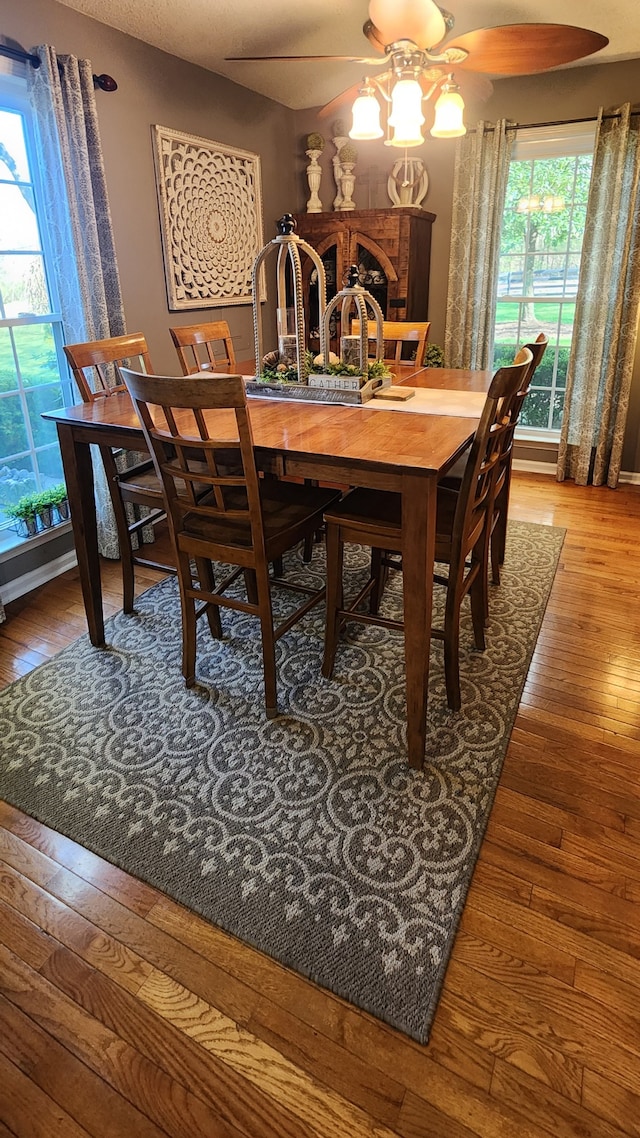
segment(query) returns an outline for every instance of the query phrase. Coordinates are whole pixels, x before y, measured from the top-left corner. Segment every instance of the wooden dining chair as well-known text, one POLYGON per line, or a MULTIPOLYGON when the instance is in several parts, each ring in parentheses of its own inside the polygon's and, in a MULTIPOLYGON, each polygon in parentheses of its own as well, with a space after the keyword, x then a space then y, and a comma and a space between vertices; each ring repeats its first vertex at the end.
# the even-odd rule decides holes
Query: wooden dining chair
MULTIPOLYGON (((100 451, 113 508, 120 551, 123 583, 123 611, 130 614, 134 609, 135 564, 165 572, 175 572, 175 567, 169 563, 158 561, 144 554, 140 533, 145 527, 154 526, 165 519, 163 494, 151 458, 143 458, 128 469, 120 469, 116 456, 110 446, 100 445, 100 451), (151 513, 141 518, 131 518, 132 510, 127 511, 127 503, 130 507, 147 506, 151 513)), ((83 401, 90 402, 126 390, 120 371, 125 364, 133 365, 149 373, 153 370, 145 337, 141 332, 101 340, 64 346, 64 351, 83 401)))
POLYGON ((169 329, 180 363, 183 375, 187 376, 203 370, 236 372, 236 362, 230 330, 227 322, 222 320, 207 323, 178 327, 173 327, 169 329))
MULTIPOLYGON (((500 443, 512 420, 517 393, 530 366, 531 352, 524 351, 520 363, 499 369, 493 378, 466 462, 462 484, 459 492, 438 486, 435 560, 449 565, 448 577, 434 574, 434 581, 446 589, 444 628, 432 628, 431 636, 444 642, 445 676, 447 700, 450 709, 459 710, 461 702, 459 671, 459 620, 462 601, 469 593, 475 645, 479 651, 485 648, 486 535, 491 513, 493 477, 500 453, 500 443)), ((349 620, 375 624, 388 628, 403 629, 403 622, 378 615, 383 575, 388 568, 400 569, 402 538, 401 497, 395 492, 355 489, 325 512, 327 555, 327 604, 323 674, 328 677, 332 674, 341 625, 349 620), (344 602, 342 577, 344 542, 352 542, 372 547, 371 577, 347 607, 344 602), (369 597, 369 612, 362 611, 359 607, 369 597)))
MULTIPOLYGON (((506 536, 513 456, 514 435, 525 399, 529 392, 534 374, 544 355, 548 344, 548 337, 542 331, 534 342, 527 343, 515 356, 514 363, 520 362, 521 353, 525 350, 530 351, 532 358, 528 371, 521 385, 514 403, 513 419, 508 430, 503 433, 499 461, 495 470, 493 493, 494 497, 489 550, 487 558, 487 578, 491 565, 491 576, 493 584, 500 585, 500 571, 505 559, 506 536)), ((464 461, 460 460, 443 480, 443 485, 456 490, 460 489, 464 472, 464 461)))
POLYGON ((182 669, 187 687, 195 684, 196 620, 206 611, 213 636, 221 637, 220 608, 227 607, 257 616, 261 627, 266 715, 271 718, 277 715, 275 642, 324 597, 325 591, 269 576, 269 564, 297 545, 320 524, 324 512, 339 495, 338 490, 258 478, 244 383, 241 376, 167 378, 123 370, 123 376, 138 414, 163 489, 178 572, 182 618, 182 669), (274 583, 308 596, 284 621, 274 628, 270 586, 274 583), (231 444, 238 446, 242 469, 222 475, 216 457, 231 444), (228 593, 229 588, 242 572, 250 584, 246 599, 228 593), (213 561, 236 567, 215 584, 213 561), (219 427, 225 438, 217 439, 215 433, 219 427), (202 485, 210 491, 201 497, 202 485))
MULTIPOLYGON (((518 392, 514 406, 513 422, 503 436, 500 457, 496 474, 494 490, 494 509, 490 547, 492 580, 495 585, 500 584, 500 571, 505 559, 506 537, 513 457, 514 435, 525 400, 529 392, 534 375, 545 353, 548 343, 548 336, 542 331, 534 342, 524 345, 524 350, 531 351, 532 359, 527 375, 518 392)), ((519 352, 514 360, 518 361, 519 352)))
MULTIPOLYGON (((384 354, 385 359, 394 359, 394 363, 399 363, 403 357, 403 349, 406 344, 411 345, 411 352, 415 351, 415 361, 418 366, 423 366, 426 352, 430 322, 391 321, 385 320, 383 324, 384 354), (394 356, 388 355, 388 349, 393 345, 394 356)), ((353 335, 360 335, 360 320, 352 320, 351 331, 353 335)))

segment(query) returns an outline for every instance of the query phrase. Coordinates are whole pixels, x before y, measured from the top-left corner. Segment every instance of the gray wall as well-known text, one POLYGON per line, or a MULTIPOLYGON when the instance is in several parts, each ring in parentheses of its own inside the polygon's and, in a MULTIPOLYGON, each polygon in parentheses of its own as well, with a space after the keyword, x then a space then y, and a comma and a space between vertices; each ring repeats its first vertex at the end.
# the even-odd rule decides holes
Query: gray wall
POLYGON ((108 72, 120 85, 116 93, 96 92, 107 179, 128 330, 146 333, 155 370, 174 373, 177 359, 168 334, 169 325, 221 318, 229 321, 239 359, 253 356, 251 307, 208 308, 170 314, 167 304, 155 186, 150 124, 158 124, 257 152, 261 157, 265 241, 275 234, 274 220, 296 204, 297 191, 290 158, 294 135, 294 112, 225 79, 173 57, 51 0, 0 0, 0 34, 15 39, 29 51, 37 44, 51 43, 57 51, 91 59, 95 73, 108 72))
MULTIPOLYGON (((179 313, 169 313, 165 284, 153 164, 151 124, 158 124, 257 152, 261 159, 265 241, 275 234, 274 221, 284 212, 296 208, 298 192, 290 157, 294 143, 294 112, 225 79, 173 57, 51 0, 0 0, 0 34, 31 51, 37 44, 51 43, 60 54, 68 53, 92 60, 94 72, 111 74, 119 84, 117 93, 96 93, 107 180, 128 331, 142 331, 146 335, 155 370, 175 375, 179 369, 168 329, 172 325, 222 318, 228 320, 239 360, 254 355, 251 306, 197 309, 179 313)), ((61 536, 54 541, 25 552, 0 565, 0 582, 15 578, 71 548, 71 538, 61 536)))
MULTIPOLYGON (((505 116, 523 125, 583 117, 595 117, 600 106, 609 107, 625 102, 640 103, 640 60, 631 60, 618 63, 584 66, 528 77, 496 81, 492 97, 484 104, 468 100, 465 118, 468 126, 481 118, 492 121, 505 116)), ((426 144, 412 152, 424 162, 430 178, 429 192, 421 205, 437 216, 433 231, 430 286, 429 317, 432 323, 430 338, 437 343, 443 343, 448 276, 455 141, 428 139, 428 130, 432 121, 428 118, 425 127, 426 144)), ((358 154, 354 199, 360 208, 390 206, 386 191, 386 174, 400 154, 380 143, 356 143, 358 154)), ((324 171, 320 195, 325 208, 329 208, 335 192, 331 174, 331 157, 335 150, 330 141, 333 120, 321 121, 314 111, 300 111, 296 117, 296 151, 300 158, 298 165, 299 206, 302 210, 308 194, 304 174, 305 135, 312 130, 319 130, 328 141, 321 161, 324 171)), ((636 352, 631 402, 623 455, 623 470, 640 472, 640 340, 636 352)), ((347 103, 342 116, 349 125, 351 120, 347 103)), ((540 460, 550 460, 547 452, 540 460)))

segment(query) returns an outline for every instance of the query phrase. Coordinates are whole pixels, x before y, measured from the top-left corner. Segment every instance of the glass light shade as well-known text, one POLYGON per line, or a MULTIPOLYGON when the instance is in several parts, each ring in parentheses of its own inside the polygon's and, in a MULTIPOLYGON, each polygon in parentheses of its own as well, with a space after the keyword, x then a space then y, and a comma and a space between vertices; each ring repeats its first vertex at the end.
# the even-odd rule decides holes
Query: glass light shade
POLYGON ((424 141, 421 128, 425 120, 422 110, 423 93, 419 83, 414 79, 400 79, 394 85, 391 96, 392 106, 388 121, 394 132, 393 136, 389 141, 389 145, 397 147, 407 147, 421 145, 424 141))
POLYGON ((353 122, 349 135, 352 139, 363 141, 376 139, 383 136, 383 131, 380 122, 380 107, 378 101, 372 93, 362 93, 355 100, 352 108, 353 122))
POLYGON ((461 136, 467 132, 463 121, 464 103, 462 98, 456 90, 448 89, 445 84, 435 106, 435 120, 430 132, 433 137, 446 138, 461 136))

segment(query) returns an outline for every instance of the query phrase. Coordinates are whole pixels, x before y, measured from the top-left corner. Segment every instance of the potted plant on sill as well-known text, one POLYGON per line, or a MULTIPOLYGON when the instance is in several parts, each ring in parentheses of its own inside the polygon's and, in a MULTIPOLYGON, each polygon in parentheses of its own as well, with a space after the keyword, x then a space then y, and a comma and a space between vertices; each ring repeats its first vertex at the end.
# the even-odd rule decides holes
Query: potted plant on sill
POLYGON ((37 495, 31 494, 21 497, 15 505, 10 505, 5 508, 5 513, 16 522, 15 528, 19 535, 24 537, 33 536, 38 532, 37 525, 37 514, 36 503, 37 495))
POLYGON ((69 506, 66 487, 64 483, 60 483, 52 488, 49 492, 51 503, 57 512, 59 522, 68 520, 70 515, 69 506))
POLYGON ((23 537, 33 536, 45 529, 52 528, 69 518, 69 508, 66 488, 63 482, 49 489, 23 496, 15 505, 6 507, 5 513, 16 521, 15 528, 19 535, 23 537))

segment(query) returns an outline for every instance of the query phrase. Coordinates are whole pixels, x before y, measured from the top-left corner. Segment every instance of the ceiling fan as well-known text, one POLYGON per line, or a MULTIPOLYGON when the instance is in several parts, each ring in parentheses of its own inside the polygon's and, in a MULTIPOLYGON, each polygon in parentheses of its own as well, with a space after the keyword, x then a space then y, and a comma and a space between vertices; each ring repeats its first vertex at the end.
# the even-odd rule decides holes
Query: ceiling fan
POLYGON ((430 133, 435 137, 452 137, 466 133, 463 119, 464 103, 453 73, 461 70, 464 77, 528 75, 550 69, 585 57, 605 47, 610 41, 600 33, 569 25, 536 23, 507 25, 473 30, 457 37, 451 36, 455 17, 431 0, 369 0, 369 17, 363 28, 364 34, 378 55, 371 57, 339 56, 328 55, 228 57, 232 61, 337 61, 365 63, 368 67, 388 65, 386 70, 377 76, 368 77, 333 100, 320 112, 325 118, 349 97, 357 96, 353 105, 353 125, 349 133, 352 139, 366 140, 384 137, 377 94, 381 95, 387 111, 387 144, 398 148, 423 144, 422 126, 425 120, 421 104, 440 91, 435 106, 435 121, 430 133))

